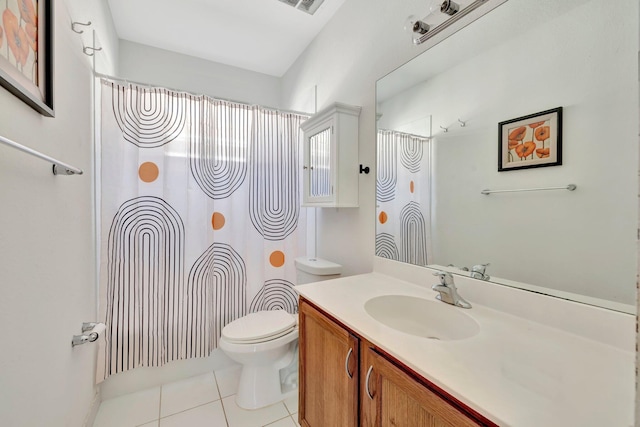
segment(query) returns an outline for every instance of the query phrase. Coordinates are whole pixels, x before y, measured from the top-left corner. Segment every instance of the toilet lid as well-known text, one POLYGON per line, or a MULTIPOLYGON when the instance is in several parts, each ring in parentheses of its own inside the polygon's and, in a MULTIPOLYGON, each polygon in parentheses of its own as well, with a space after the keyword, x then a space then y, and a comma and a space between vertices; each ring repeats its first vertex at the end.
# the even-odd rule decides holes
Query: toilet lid
POLYGON ((284 335, 294 329, 296 325, 296 317, 283 310, 275 310, 271 311, 261 311, 249 314, 233 321, 225 326, 222 331, 222 336, 232 342, 257 342, 284 335))

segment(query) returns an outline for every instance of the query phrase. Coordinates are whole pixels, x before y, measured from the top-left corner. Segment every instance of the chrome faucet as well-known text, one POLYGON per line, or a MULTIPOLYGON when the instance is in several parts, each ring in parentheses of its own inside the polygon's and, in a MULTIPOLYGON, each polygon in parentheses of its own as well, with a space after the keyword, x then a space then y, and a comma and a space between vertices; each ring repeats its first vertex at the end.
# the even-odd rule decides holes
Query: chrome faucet
POLYGON ((475 265, 473 266, 469 277, 473 278, 486 281, 490 279, 490 276, 485 274, 486 268, 486 267, 490 265, 489 263, 485 263, 487 264, 483 264, 475 265))
POLYGON ((439 277, 440 283, 432 286, 432 289, 440 293, 435 297, 443 302, 463 308, 471 308, 472 306, 458 294, 456 286, 455 286, 453 277, 450 272, 438 271, 432 274, 439 277))

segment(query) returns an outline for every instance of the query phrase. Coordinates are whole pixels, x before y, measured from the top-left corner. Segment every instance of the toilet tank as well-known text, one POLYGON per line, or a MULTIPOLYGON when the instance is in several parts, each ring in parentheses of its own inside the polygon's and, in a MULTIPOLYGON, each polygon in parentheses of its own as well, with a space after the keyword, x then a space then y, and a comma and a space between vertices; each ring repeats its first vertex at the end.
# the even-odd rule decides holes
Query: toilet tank
POLYGON ((334 279, 340 276, 342 269, 341 265, 316 257, 300 257, 295 259, 296 270, 296 285, 334 279))

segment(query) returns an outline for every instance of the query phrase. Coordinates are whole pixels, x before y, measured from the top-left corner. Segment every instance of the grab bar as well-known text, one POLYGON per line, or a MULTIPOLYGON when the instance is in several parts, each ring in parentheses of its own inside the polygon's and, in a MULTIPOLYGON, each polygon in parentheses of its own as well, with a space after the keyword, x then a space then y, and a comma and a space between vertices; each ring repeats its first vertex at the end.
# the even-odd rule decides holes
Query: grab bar
POLYGON ((501 190, 492 190, 486 189, 481 191, 481 194, 488 195, 492 193, 518 192, 536 191, 555 190, 563 190, 574 191, 578 187, 574 184, 568 184, 570 185, 559 187, 545 187, 535 188, 523 189, 501 190))
POLYGON ((84 174, 82 170, 72 166, 23 145, 4 137, 0 136, 0 142, 11 147, 46 161, 53 163, 53 175, 73 175, 77 174, 79 175, 84 174))

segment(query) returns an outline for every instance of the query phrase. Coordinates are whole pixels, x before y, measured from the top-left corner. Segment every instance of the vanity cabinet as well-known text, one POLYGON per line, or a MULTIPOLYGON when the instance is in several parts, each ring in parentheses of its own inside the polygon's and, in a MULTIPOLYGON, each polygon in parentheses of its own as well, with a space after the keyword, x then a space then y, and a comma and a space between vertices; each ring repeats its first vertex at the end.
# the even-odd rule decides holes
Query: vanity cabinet
POLYGON ((299 334, 300 362, 299 421, 302 427, 332 426, 395 427, 457 427, 480 426, 497 427, 497 425, 410 370, 378 347, 355 334, 301 297, 299 306, 300 314, 299 334))
POLYGON ((299 307, 299 353, 300 357, 299 372, 299 424, 305 427, 324 427, 329 426, 358 427, 358 398, 359 376, 358 368, 359 354, 359 339, 301 299, 299 307))
POLYGON ((302 124, 301 128, 304 134, 303 155, 303 206, 314 207, 358 207, 358 121, 361 108, 340 103, 336 103, 314 115, 302 124))
POLYGON ((362 373, 366 370, 362 383, 361 403, 362 426, 404 426, 455 427, 475 427, 486 424, 479 423, 468 417, 453 406, 417 381, 386 358, 378 353, 372 346, 363 351, 362 373))

